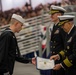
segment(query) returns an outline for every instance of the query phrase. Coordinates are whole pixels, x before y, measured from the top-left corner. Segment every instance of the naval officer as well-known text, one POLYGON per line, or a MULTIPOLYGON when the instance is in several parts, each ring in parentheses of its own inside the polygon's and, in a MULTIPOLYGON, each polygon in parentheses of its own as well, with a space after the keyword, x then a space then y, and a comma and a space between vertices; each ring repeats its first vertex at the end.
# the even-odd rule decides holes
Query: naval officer
POLYGON ((68 15, 63 15, 65 16, 61 16, 57 17, 60 19, 59 25, 62 29, 63 27, 63 30, 67 33, 64 46, 64 50, 61 51, 57 54, 50 57, 50 59, 58 60, 62 60, 63 61, 55 65, 56 66, 52 69, 55 70, 60 70, 58 69, 63 68, 65 71, 65 75, 76 75, 76 26, 74 24, 74 17, 76 16, 68 15))

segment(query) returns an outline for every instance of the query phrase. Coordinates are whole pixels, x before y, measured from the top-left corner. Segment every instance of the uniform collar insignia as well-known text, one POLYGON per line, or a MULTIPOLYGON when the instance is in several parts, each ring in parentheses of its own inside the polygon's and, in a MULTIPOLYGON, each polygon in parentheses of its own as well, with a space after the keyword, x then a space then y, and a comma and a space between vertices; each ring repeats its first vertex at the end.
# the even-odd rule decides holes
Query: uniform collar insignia
POLYGON ((71 36, 67 42, 71 42, 72 38, 71 36))
POLYGON ((57 29, 54 34, 58 34, 59 32, 59 30, 57 29))

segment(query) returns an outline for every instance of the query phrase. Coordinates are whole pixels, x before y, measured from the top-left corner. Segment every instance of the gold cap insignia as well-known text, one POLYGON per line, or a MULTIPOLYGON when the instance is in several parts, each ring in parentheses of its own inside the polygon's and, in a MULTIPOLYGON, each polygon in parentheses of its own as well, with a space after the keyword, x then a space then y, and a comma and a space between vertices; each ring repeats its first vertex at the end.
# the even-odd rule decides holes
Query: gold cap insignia
POLYGON ((58 34, 59 32, 59 30, 56 30, 54 34, 58 34))
POLYGON ((46 62, 43 63, 46 64, 46 62))
POLYGON ((70 21, 68 20, 63 20, 65 21, 60 21, 58 25, 59 26, 61 26, 65 23, 70 21))

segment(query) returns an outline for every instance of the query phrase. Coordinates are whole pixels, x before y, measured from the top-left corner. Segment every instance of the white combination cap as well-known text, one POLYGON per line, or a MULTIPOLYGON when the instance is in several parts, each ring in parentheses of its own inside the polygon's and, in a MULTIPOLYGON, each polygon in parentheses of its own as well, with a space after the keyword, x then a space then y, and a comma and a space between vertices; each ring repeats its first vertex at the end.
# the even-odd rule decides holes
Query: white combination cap
POLYGON ((50 9, 49 14, 61 13, 65 14, 63 13, 66 11, 63 7, 52 5, 51 7, 51 11, 50 9))
POLYGON ((65 15, 61 16, 59 16, 57 17, 61 20, 60 21, 58 25, 60 26, 65 24, 63 23, 66 23, 70 21, 73 21, 75 16, 71 15, 65 15))
POLYGON ((14 14, 13 13, 12 18, 13 18, 24 24, 25 23, 25 19, 23 19, 20 15, 14 14))
POLYGON ((52 4, 51 9, 55 10, 59 10, 65 12, 67 11, 62 7, 53 5, 52 4))
POLYGON ((69 15, 62 15, 64 16, 59 16, 57 17, 61 20, 65 20, 74 19, 75 16, 69 15))

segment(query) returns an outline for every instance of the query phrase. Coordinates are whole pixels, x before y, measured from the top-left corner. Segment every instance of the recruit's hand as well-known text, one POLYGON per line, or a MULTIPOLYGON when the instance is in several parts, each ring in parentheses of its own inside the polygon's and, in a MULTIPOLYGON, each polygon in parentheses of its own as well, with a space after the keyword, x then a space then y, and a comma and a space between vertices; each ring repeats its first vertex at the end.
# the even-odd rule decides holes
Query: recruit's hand
POLYGON ((55 60, 59 60, 59 58, 60 58, 58 54, 56 55, 54 55, 50 57, 50 60, 53 60, 51 59, 55 60))
POLYGON ((59 70, 62 66, 60 64, 56 64, 54 68, 52 69, 55 70, 59 70))
POLYGON ((36 58, 34 58, 36 57, 32 58, 32 64, 35 65, 36 65, 36 58))

